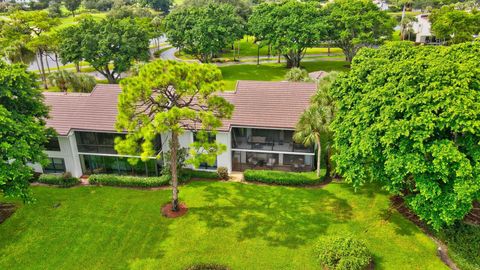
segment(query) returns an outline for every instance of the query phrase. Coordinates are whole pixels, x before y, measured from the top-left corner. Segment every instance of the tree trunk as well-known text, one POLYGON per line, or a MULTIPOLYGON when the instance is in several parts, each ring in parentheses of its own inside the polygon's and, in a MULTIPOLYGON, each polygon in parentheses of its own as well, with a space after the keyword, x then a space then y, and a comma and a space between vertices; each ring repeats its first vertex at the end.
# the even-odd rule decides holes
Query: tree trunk
POLYGON ((55 51, 55 61, 57 69, 58 72, 60 70, 58 58, 58 55, 55 51))
POLYGON ((278 58, 277 63, 280 63, 281 61, 281 52, 278 52, 278 58))
POLYGON ((180 210, 178 208, 178 184, 177 165, 177 161, 178 139, 178 133, 174 131, 172 134, 170 150, 171 152, 171 159, 170 164, 171 162, 172 192, 172 211, 176 212, 176 211, 180 210))
POLYGON ((51 72, 48 60, 48 55, 49 54, 45 53, 45 62, 47 66, 48 72, 51 73, 51 72))
POLYGON ((260 47, 258 44, 257 49, 257 65, 261 64, 260 63, 260 47))
POLYGON ((321 165, 321 143, 320 138, 316 138, 317 142, 316 142, 318 147, 317 152, 317 170, 316 168, 317 177, 320 177, 321 165))
POLYGON ((79 73, 80 71, 80 66, 79 62, 75 62, 76 72, 79 73))
POLYGON ((331 161, 331 147, 330 142, 327 146, 326 153, 326 177, 330 177, 331 175, 332 168, 331 161))
POLYGON ((37 54, 37 59, 41 60, 40 61, 40 65, 42 77, 42 80, 44 84, 44 88, 47 89, 48 89, 47 81, 46 78, 45 69, 42 56, 42 52, 40 51, 38 51, 37 54))

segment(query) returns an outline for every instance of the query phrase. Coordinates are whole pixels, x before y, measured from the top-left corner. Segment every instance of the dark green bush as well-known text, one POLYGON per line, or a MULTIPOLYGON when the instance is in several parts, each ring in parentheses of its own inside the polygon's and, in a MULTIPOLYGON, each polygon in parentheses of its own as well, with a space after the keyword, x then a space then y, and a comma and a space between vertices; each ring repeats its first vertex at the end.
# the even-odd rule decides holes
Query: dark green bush
POLYGON ((169 185, 170 180, 170 176, 165 175, 158 177, 143 177, 129 176, 106 174, 94 174, 89 177, 90 184, 99 185, 111 186, 134 187, 156 187, 169 185))
POLYGON ((325 269, 336 270, 366 270, 372 261, 372 256, 368 249, 363 241, 357 240, 351 237, 331 236, 333 237, 324 238, 317 244, 315 252, 320 265, 325 269))
POLYGON ((231 269, 223 265, 215 264, 195 264, 197 265, 193 265, 185 269, 186 270, 228 270, 231 269))
POLYGON ((217 170, 217 174, 219 179, 226 180, 230 179, 229 178, 229 176, 228 169, 225 167, 218 167, 217 170))
POLYGON ((63 175, 57 174, 41 174, 38 178, 38 182, 41 183, 60 186, 61 187, 71 187, 76 185, 80 183, 80 181, 78 178, 72 177, 70 173, 64 173, 63 175))
POLYGON ((218 176, 217 172, 206 171, 202 171, 189 169, 182 169, 182 174, 186 176, 186 177, 190 179, 191 178, 210 179, 219 179, 219 174, 218 176))
POLYGON ((478 226, 468 224, 460 222, 439 232, 440 238, 447 244, 449 255, 462 270, 469 270, 480 269, 480 227, 478 226))
MULTIPOLYGON (((319 178, 317 177, 315 172, 286 172, 282 171, 262 170, 245 170, 244 173, 244 179, 247 181, 259 182, 271 184, 288 185, 310 185, 317 184, 323 181, 323 176, 319 178)), ((324 175, 326 171, 322 171, 322 175, 324 175)))

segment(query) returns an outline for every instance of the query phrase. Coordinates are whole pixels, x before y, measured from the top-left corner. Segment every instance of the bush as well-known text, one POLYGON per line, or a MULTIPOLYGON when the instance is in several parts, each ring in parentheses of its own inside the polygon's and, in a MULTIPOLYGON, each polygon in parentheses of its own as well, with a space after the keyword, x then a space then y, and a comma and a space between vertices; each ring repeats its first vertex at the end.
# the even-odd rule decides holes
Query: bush
MULTIPOLYGON (((310 185, 317 184, 323 181, 323 177, 318 178, 315 172, 290 172, 267 170, 245 170, 244 173, 244 178, 246 181, 250 181, 266 183, 271 184, 290 185, 294 186, 299 185, 310 185)), ((326 171, 322 170, 322 175, 324 175, 326 171)))
POLYGON ((74 177, 69 173, 68 172, 61 175, 59 174, 41 174, 38 178, 38 182, 41 183, 60 186, 61 187, 71 187, 76 185, 80 183, 80 181, 78 178, 74 177))
POLYGON ((307 82, 311 81, 311 77, 310 79, 308 72, 306 70, 299 68, 292 68, 286 73, 285 78, 285 80, 293 82, 307 82))
POLYGON ((468 224, 460 222, 439 232, 439 237, 447 244, 449 255, 461 269, 468 270, 480 269, 480 227, 478 226, 468 224))
POLYGON ((228 270, 231 269, 223 265, 215 264, 195 264, 197 265, 193 265, 185 269, 186 270, 228 270))
POLYGON ((110 186, 135 187, 156 187, 169 185, 170 180, 170 176, 165 175, 158 177, 145 177, 129 176, 106 174, 94 174, 89 177, 90 184, 110 186))
POLYGON ((332 236, 324 239, 318 243, 315 251, 320 264, 324 268, 332 270, 360 270, 367 269, 372 261, 372 256, 368 249, 363 241, 357 240, 351 237, 346 237, 332 236))
POLYGON ((219 179, 219 174, 218 176, 217 172, 206 171, 202 171, 189 169, 182 169, 182 175, 184 175, 188 178, 192 178, 209 179, 219 179))
POLYGON ((226 180, 230 179, 229 178, 228 169, 225 167, 218 167, 217 170, 217 174, 219 179, 226 180))

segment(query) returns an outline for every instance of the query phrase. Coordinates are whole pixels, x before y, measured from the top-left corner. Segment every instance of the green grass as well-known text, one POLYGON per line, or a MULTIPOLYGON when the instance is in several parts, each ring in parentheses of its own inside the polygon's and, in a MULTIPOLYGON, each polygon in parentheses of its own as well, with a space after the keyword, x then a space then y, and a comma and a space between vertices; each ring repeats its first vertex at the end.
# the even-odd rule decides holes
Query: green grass
MULTIPOLYGON (((250 65, 244 64, 246 65, 239 65, 221 66, 220 69, 221 69, 226 90, 234 90, 237 82, 237 80, 250 80, 273 81, 280 81, 284 80, 285 75, 288 70, 285 66, 285 64, 272 64, 250 65)), ((346 66, 348 62, 340 61, 317 61, 313 62, 303 62, 301 66, 309 72, 321 70, 328 71, 336 70, 341 71, 345 71, 349 69, 346 66)))
POLYGON ((181 187, 180 198, 190 207, 187 215, 177 219, 166 219, 160 215, 160 207, 170 200, 171 190, 149 191, 107 187, 76 187, 69 189, 45 187, 34 187, 33 191, 37 200, 35 204, 21 206, 14 215, 0 225, 0 269, 182 269, 194 263, 215 263, 227 265, 233 269, 318 269, 312 250, 317 240, 324 236, 352 234, 364 240, 374 256, 376 269, 447 269, 437 257, 435 244, 414 225, 396 212, 388 214, 389 201, 387 194, 376 192, 371 186, 356 193, 346 184, 331 183, 323 189, 312 189, 264 186, 227 182, 208 182, 198 181, 181 187))

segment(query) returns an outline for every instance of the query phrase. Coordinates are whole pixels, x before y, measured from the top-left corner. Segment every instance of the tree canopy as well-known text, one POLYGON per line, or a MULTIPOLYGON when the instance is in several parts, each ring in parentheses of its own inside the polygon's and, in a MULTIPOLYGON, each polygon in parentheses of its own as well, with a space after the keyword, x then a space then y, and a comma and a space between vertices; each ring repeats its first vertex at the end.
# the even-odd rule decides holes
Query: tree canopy
POLYGON ((287 59, 287 67, 299 67, 307 48, 317 45, 325 35, 326 26, 317 3, 307 3, 293 0, 280 3, 264 3, 256 7, 248 22, 248 29, 256 38, 264 43, 271 45, 274 50, 280 52, 287 59))
POLYGON ((74 17, 75 15, 75 11, 80 7, 82 0, 63 0, 63 1, 65 8, 71 12, 74 17))
POLYGON ((37 85, 35 74, 26 71, 26 67, 21 64, 17 64, 9 65, 0 60, 0 156, 1 160, 0 165, 0 191, 5 195, 11 197, 21 197, 26 200, 30 199, 29 188, 29 181, 32 176, 32 170, 27 163, 39 162, 44 163, 46 157, 43 152, 43 146, 46 141, 46 133, 45 120, 48 115, 48 108, 44 105, 42 94, 37 85))
POLYGON ((169 42, 174 46, 182 49, 195 56, 201 61, 208 64, 216 54, 243 36, 244 32, 244 22, 242 18, 238 16, 233 6, 226 4, 215 4, 211 3, 205 6, 195 6, 178 9, 169 14, 165 19, 165 29, 169 42))
POLYGON ((170 10, 170 8, 172 4, 172 0, 139 0, 139 4, 140 3, 145 6, 147 6, 153 9, 158 11, 162 11, 163 13, 168 14, 170 10))
POLYGON ((62 61, 78 63, 83 60, 89 62, 92 67, 106 78, 108 79, 109 83, 116 83, 122 72, 127 72, 135 60, 142 61, 148 60, 149 56, 149 39, 147 31, 138 25, 134 20, 130 19, 119 20, 115 19, 106 19, 99 21, 88 18, 83 20, 77 25, 71 26, 63 29, 60 33, 61 41, 59 47, 59 51, 62 61))
POLYGON ((480 34, 480 12, 473 10, 471 12, 463 10, 458 10, 452 5, 450 6, 444 6, 439 9, 433 10, 430 16, 431 26, 431 30, 435 37, 446 40, 448 43, 453 44, 471 41, 474 39, 474 35, 480 34))
POLYGON ((449 47, 437 46, 415 46, 407 41, 385 45, 378 49, 362 49, 353 61, 351 70, 348 75, 341 75, 332 88, 338 111, 332 127, 335 133, 336 163, 338 172, 357 187, 369 181, 379 182, 389 191, 404 196, 407 204, 418 216, 436 229, 463 218, 472 207, 472 201, 480 197, 480 43, 454 45, 449 47))
POLYGON ((328 27, 328 35, 327 39, 331 41, 337 47, 341 48, 346 56, 346 60, 351 62, 353 58, 361 47, 370 46, 381 44, 385 40, 390 39, 393 32, 393 28, 395 24, 394 19, 387 13, 381 10, 370 0, 335 0, 325 5, 325 13, 327 17, 328 27))
MULTIPOLYGON (((179 148, 178 137, 187 130, 197 131, 199 140, 191 145, 188 162, 194 165, 198 165, 203 162, 214 163, 217 155, 226 150, 226 146, 208 140, 209 134, 215 134, 216 130, 222 126, 222 119, 231 117, 234 106, 216 93, 222 90, 221 77, 221 72, 216 66, 192 63, 159 60, 147 64, 140 68, 139 75, 122 80, 121 84, 122 92, 119 97, 117 123, 116 128, 120 131, 129 131, 124 139, 117 139, 115 148, 120 154, 139 155, 144 159, 152 157, 161 158, 161 154, 155 148, 155 141, 158 135, 167 135, 170 149, 169 153, 173 191, 172 205, 175 212, 178 206, 178 190, 177 159, 179 148)), ((163 144, 163 152, 167 145, 163 144)))

